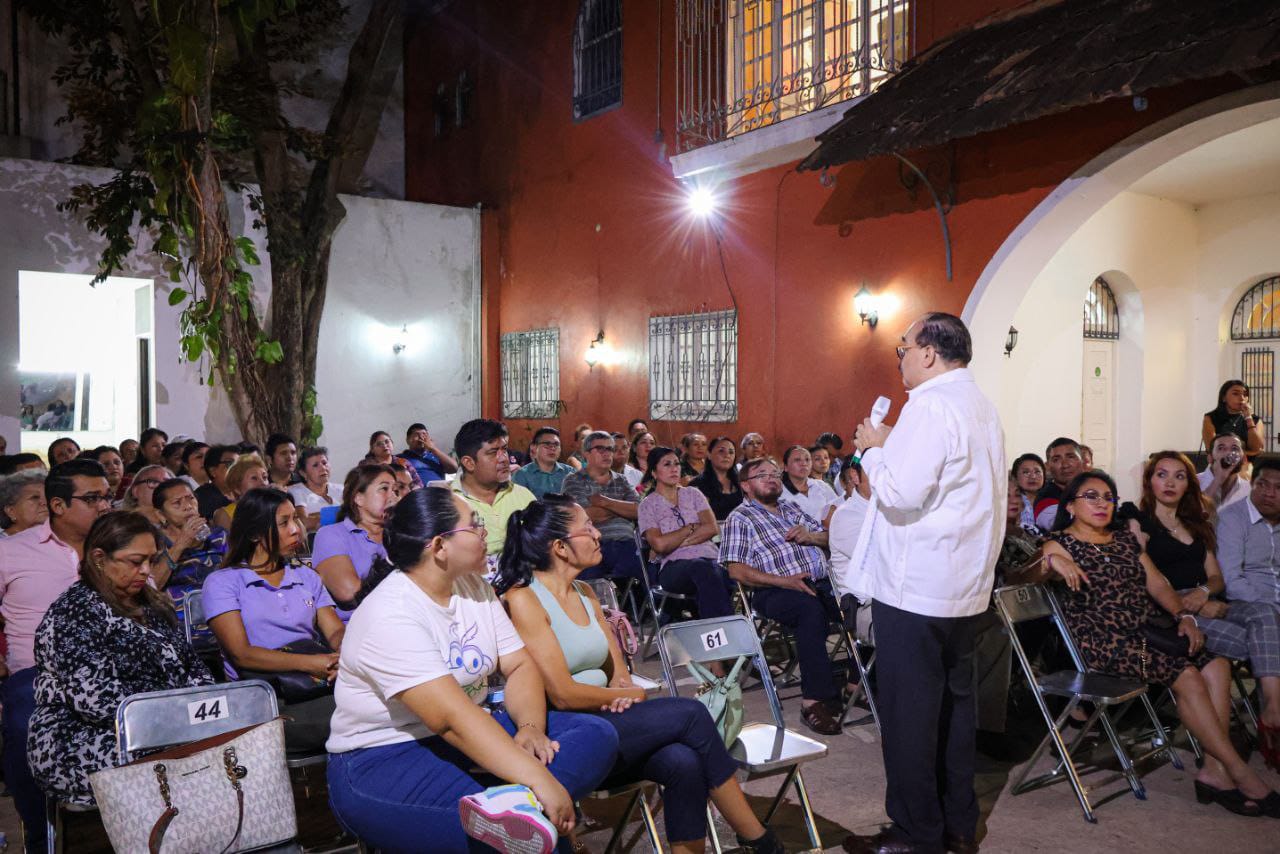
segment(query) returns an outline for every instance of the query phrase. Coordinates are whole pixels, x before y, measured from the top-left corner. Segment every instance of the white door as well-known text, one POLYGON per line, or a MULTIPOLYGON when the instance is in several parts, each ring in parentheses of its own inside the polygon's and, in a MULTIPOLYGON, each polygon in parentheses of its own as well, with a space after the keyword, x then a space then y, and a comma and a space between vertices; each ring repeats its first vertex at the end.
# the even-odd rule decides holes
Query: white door
POLYGON ((1084 339, 1084 345, 1080 442, 1092 448, 1094 467, 1107 471, 1111 471, 1114 451, 1114 375, 1116 344, 1114 340, 1084 339))

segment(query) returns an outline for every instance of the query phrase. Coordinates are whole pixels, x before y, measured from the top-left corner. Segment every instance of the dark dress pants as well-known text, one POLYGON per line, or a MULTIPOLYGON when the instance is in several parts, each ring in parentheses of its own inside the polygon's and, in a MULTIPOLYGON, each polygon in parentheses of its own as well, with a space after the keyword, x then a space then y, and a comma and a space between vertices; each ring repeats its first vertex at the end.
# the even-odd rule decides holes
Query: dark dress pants
POLYGON ((818 583, 819 596, 790 589, 775 587, 759 587, 752 595, 752 606, 759 615, 780 623, 791 631, 795 639, 801 679, 802 696, 806 700, 830 700, 836 698, 838 694, 833 677, 833 669, 827 650, 829 608, 835 608, 834 600, 824 604, 819 595, 830 599, 829 584, 824 580, 818 583))

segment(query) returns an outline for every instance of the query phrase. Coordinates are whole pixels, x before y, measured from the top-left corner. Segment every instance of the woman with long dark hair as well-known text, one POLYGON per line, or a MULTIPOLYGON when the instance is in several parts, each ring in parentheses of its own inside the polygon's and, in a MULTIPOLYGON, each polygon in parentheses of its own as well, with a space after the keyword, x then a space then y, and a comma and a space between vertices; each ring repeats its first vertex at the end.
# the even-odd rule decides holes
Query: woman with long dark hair
POLYGON ((387 557, 383 542, 385 518, 400 496, 395 470, 389 465, 363 464, 348 472, 342 491, 342 500, 337 522, 322 528, 317 532, 312 551, 312 563, 338 606, 338 615, 344 621, 348 620, 363 579, 367 576, 376 559, 387 557))
POLYGON ((305 540, 293 503, 287 494, 271 487, 254 488, 241 496, 231 527, 223 568, 209 575, 203 585, 203 605, 207 620, 225 656, 227 676, 240 679, 238 671, 301 674, 296 681, 304 682, 321 696, 287 703, 285 732, 287 748, 293 753, 308 753, 323 748, 333 707, 332 694, 323 693, 324 684, 334 680, 344 625, 336 613, 334 603, 317 573, 291 559, 305 540))
POLYGON ((389 851, 466 851, 470 835, 506 851, 509 839, 525 839, 525 850, 547 850, 559 832, 567 833, 574 825, 573 800, 593 791, 612 765, 618 740, 611 727, 591 716, 547 712, 542 681, 528 651, 485 579, 486 539, 483 522, 462 497, 444 489, 424 489, 409 493, 392 511, 384 533, 388 559, 379 559, 363 582, 359 605, 349 623, 339 667, 328 770, 331 806, 340 823, 372 848, 389 851), (504 707, 485 712, 489 678, 497 671, 505 677, 504 707), (486 790, 473 774, 476 767, 514 784, 486 790))
POLYGON ((633 435, 628 460, 632 467, 641 472, 642 478, 641 486, 637 487, 639 491, 644 492, 643 476, 647 470, 647 461, 648 455, 657 444, 657 440, 651 432, 646 430, 633 435))
POLYGON ((1236 814, 1280 816, 1280 794, 1274 793, 1237 753, 1228 736, 1230 680, 1229 662, 1203 651, 1204 636, 1194 615, 1185 611, 1181 598, 1148 557, 1131 531, 1115 522, 1116 486, 1103 471, 1091 470, 1076 476, 1064 491, 1052 533, 1043 548, 1043 562, 1021 575, 1021 581, 1041 581, 1057 576, 1067 588, 1059 594, 1066 621, 1089 670, 1171 687, 1180 720, 1202 745, 1207 758, 1195 781, 1196 798, 1202 803, 1216 802, 1236 814), (1162 628, 1152 619, 1153 602, 1176 623, 1176 628, 1162 628))
POLYGON ((811 476, 812 463, 809 449, 802 445, 791 445, 783 454, 783 492, 779 500, 793 503, 815 521, 821 523, 825 529, 829 526, 830 515, 839 502, 835 491, 823 481, 811 476))
POLYGON ((369 451, 361 462, 366 464, 371 463, 386 465, 399 464, 405 466, 410 474, 414 489, 421 488, 423 485, 415 467, 402 457, 396 456, 394 452, 394 442, 388 433, 379 430, 371 434, 369 441, 369 451))
POLYGON ((722 521, 743 501, 743 495, 739 482, 736 461, 737 451, 735 442, 727 436, 716 436, 708 445, 708 464, 702 474, 692 480, 689 485, 698 489, 707 499, 716 521, 722 521))
POLYGON ((189 645, 167 596, 148 583, 152 568, 163 558, 157 533, 149 519, 135 512, 110 512, 95 520, 85 539, 79 579, 50 606, 35 636, 35 660, 39 673, 35 682, 35 711, 31 718, 28 757, 34 777, 47 794, 82 804, 94 803, 87 775, 117 763, 115 716, 122 699, 137 693, 211 684, 213 678, 189 645))
MULTIPOLYGON (((581 507, 565 496, 551 494, 511 515, 495 585, 506 600, 514 622, 539 669, 552 705, 560 710, 598 713, 618 734, 618 759, 609 780, 616 783, 650 780, 662 784, 667 837, 675 852, 702 852, 706 835, 705 816, 708 797, 715 803, 747 852, 781 852, 777 839, 754 816, 734 776, 736 767, 704 705, 690 698, 646 698, 646 692, 634 685, 591 587, 576 581, 579 573, 601 561, 600 536, 581 507)), ((679 480, 679 460, 672 449, 663 449, 661 467, 670 463, 670 480, 679 480)), ((658 448, 650 458, 657 463, 658 448)))
POLYGON ((1215 435, 1228 433, 1238 436, 1244 446, 1247 459, 1251 459, 1263 451, 1265 444, 1264 424, 1254 416, 1250 401, 1250 390, 1248 385, 1239 379, 1231 379, 1221 385, 1216 408, 1204 414, 1202 426, 1202 439, 1205 449, 1211 449, 1215 435))
POLYGON ((1025 453, 1016 458, 1010 470, 1010 480, 1017 488, 1020 504, 1020 512, 1016 524, 1034 534, 1040 534, 1035 522, 1035 509, 1036 497, 1045 483, 1046 470, 1043 460, 1035 453, 1025 453))

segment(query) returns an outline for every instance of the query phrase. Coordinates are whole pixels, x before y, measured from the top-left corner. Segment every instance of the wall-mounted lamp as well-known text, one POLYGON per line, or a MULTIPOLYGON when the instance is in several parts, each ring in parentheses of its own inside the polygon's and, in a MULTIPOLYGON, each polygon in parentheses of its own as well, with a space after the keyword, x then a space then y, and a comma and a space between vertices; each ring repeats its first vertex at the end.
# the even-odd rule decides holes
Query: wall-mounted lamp
POLYGON ((601 360, 604 348, 604 333, 602 329, 590 344, 584 358, 589 367, 592 368, 601 360))
POLYGON ((397 335, 392 347, 393 353, 397 355, 401 354, 407 348, 407 324, 405 324, 397 335))
POLYGON ((695 186, 688 192, 687 201, 690 211, 699 218, 707 218, 715 212, 717 205, 717 199, 710 187, 704 185, 695 186))
POLYGON ((1017 329, 1011 325, 1008 332, 1004 347, 1004 354, 1009 357, 1017 344, 1019 334, 1017 329))
POLYGON ((874 329, 878 322, 878 298, 871 293, 864 283, 854 298, 854 307, 863 324, 867 324, 874 329))

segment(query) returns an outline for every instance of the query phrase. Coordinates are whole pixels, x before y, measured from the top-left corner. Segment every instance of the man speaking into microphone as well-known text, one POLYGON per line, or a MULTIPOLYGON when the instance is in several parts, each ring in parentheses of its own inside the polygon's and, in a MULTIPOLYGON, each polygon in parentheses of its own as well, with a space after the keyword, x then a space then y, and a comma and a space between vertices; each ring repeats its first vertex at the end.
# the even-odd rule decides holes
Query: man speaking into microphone
POLYGON ((893 427, 866 420, 857 428, 855 440, 874 498, 842 588, 871 598, 877 655, 876 675, 886 777, 886 812, 893 823, 873 837, 848 836, 844 844, 846 851, 897 854, 901 852, 977 852, 978 807, 973 783, 975 760, 974 646, 977 621, 990 604, 995 565, 1004 533, 1007 488, 1002 431, 995 407, 979 390, 967 366, 973 354, 970 334, 958 316, 933 311, 910 325, 896 350, 909 400, 893 427))

